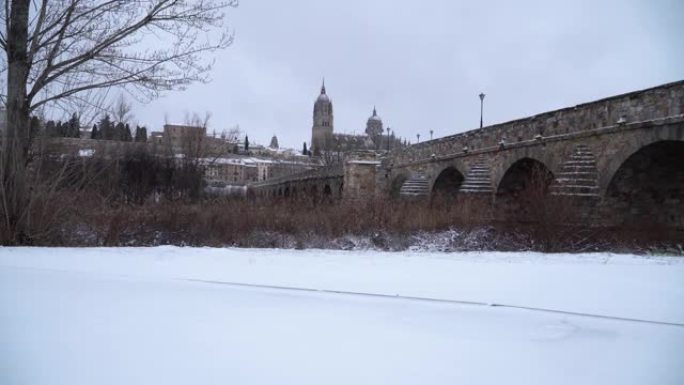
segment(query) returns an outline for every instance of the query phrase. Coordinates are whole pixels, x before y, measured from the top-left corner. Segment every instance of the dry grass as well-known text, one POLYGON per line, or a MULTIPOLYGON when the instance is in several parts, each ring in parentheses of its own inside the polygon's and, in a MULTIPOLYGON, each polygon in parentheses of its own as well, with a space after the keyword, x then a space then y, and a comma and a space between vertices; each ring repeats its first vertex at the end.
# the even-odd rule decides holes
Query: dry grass
POLYGON ((541 178, 516 192, 516 207, 525 207, 524 212, 497 209, 488 195, 458 195, 454 197, 436 197, 429 201, 377 200, 362 201, 314 200, 309 197, 278 198, 270 200, 199 198, 202 170, 194 163, 184 162, 180 164, 143 153, 132 153, 119 160, 96 159, 50 163, 45 161, 32 174, 31 197, 26 212, 28 235, 20 239, 0 222, 0 239, 4 245, 82 246, 140 246, 165 244, 207 246, 282 247, 339 247, 338 240, 345 237, 365 237, 373 247, 399 249, 409 247, 418 234, 437 234, 448 230, 460 234, 449 249, 535 250, 548 252, 613 250, 620 251, 659 250, 681 255, 684 234, 680 231, 652 226, 648 232, 640 229, 595 227, 591 216, 577 216, 577 203, 567 198, 548 195, 548 183, 541 178))
POLYGON ((309 201, 274 200, 266 201, 232 200, 221 199, 194 203, 170 201, 140 205, 121 204, 111 205, 97 200, 81 201, 79 210, 70 210, 71 215, 61 224, 62 232, 35 243, 48 245, 95 246, 140 246, 166 244, 220 247, 230 245, 245 247, 340 248, 339 239, 351 237, 365 237, 372 246, 384 249, 402 249, 411 246, 416 234, 422 234, 423 238, 449 230, 458 232, 460 236, 449 249, 456 250, 532 250, 552 252, 579 252, 608 250, 626 252, 658 250, 681 255, 682 233, 674 230, 646 232, 627 229, 583 227, 577 224, 567 225, 545 223, 542 231, 539 224, 486 220, 480 215, 479 203, 459 206, 434 203, 389 201, 351 202, 338 201, 315 204, 309 201))

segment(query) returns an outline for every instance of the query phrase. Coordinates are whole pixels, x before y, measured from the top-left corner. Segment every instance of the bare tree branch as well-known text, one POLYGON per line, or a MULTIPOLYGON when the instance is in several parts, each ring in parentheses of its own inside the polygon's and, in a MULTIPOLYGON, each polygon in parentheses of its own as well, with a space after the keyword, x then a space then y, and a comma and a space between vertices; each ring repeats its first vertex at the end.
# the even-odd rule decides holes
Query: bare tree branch
POLYGON ((133 118, 132 111, 132 105, 126 99, 122 93, 112 107, 112 114, 116 121, 126 124, 133 118))
MULTIPOLYGON (((9 243, 24 243, 30 236, 33 188, 29 179, 32 174, 30 149, 32 136, 30 114, 52 108, 63 109, 80 104, 94 108, 100 106, 103 98, 115 86, 142 100, 152 99, 167 91, 181 89, 192 83, 207 81, 213 62, 210 54, 231 44, 234 38, 224 23, 224 11, 238 5, 238 0, 6 0, 0 10, 0 48, 6 55, 0 55, 0 74, 6 74, 6 93, 0 92, 0 100, 7 104, 7 128, 1 138, 0 165, 0 224, 8 230, 9 243)), ((48 188, 47 193, 54 196, 55 191, 48 188)))
POLYGON ((40 91, 49 87, 60 78, 75 74, 80 76, 69 76, 72 87, 55 92, 48 92, 49 96, 34 103, 39 105, 89 89, 133 85, 149 99, 155 97, 161 92, 184 87, 190 83, 206 81, 206 75, 213 64, 202 58, 204 53, 227 47, 232 43, 233 36, 223 29, 223 9, 237 5, 235 0, 212 0, 208 1, 168 0, 145 1, 150 6, 142 13, 140 2, 120 1, 97 2, 84 0, 72 0, 68 6, 57 13, 63 21, 58 30, 54 25, 41 33, 52 32, 44 38, 34 36, 33 41, 39 49, 34 58, 37 70, 32 72, 32 86, 28 96, 32 101, 40 91), (158 34, 171 43, 162 48, 144 50, 145 41, 140 39, 141 32, 158 34), (90 6, 83 6, 90 3, 98 3, 90 6))

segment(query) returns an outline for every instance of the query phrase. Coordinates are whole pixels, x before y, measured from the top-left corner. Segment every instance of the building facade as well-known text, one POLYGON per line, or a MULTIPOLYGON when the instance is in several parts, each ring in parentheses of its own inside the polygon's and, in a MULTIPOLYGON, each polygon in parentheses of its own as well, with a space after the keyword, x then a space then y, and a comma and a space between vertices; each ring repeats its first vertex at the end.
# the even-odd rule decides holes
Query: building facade
POLYGON ((163 134, 164 140, 172 146, 175 152, 179 152, 184 153, 188 151, 193 151, 203 146, 206 136, 206 127, 183 125, 165 124, 163 128, 163 134))
POLYGON ((257 182, 298 173, 318 167, 318 165, 310 162, 308 157, 302 157, 290 159, 264 158, 245 156, 234 156, 212 159, 204 159, 203 161, 205 168, 205 177, 209 183, 218 182, 226 184, 235 184, 239 185, 257 182))

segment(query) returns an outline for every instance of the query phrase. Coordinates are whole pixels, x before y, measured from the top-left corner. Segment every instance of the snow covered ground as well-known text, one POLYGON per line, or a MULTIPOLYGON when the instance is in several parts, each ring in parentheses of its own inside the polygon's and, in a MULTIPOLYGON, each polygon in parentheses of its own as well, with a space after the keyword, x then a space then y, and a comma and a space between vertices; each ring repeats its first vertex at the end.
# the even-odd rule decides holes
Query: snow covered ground
POLYGON ((466 384, 684 384, 684 260, 672 257, 644 257, 606 254, 554 255, 527 253, 405 253, 181 248, 94 249, 0 248, 0 384, 466 384))

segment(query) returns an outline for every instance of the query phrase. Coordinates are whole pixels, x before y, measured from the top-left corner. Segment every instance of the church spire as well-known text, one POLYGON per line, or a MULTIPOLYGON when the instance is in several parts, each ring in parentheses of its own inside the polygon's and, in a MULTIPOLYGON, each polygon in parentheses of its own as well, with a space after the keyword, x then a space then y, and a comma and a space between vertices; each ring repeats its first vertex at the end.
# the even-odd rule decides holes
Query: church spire
POLYGON ((373 112, 373 116, 377 116, 376 107, 374 104, 373 112))
POLYGON ((326 94, 325 84, 325 80, 324 77, 322 81, 321 94, 326 94))

